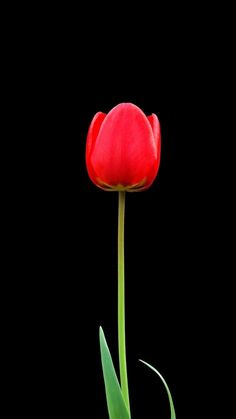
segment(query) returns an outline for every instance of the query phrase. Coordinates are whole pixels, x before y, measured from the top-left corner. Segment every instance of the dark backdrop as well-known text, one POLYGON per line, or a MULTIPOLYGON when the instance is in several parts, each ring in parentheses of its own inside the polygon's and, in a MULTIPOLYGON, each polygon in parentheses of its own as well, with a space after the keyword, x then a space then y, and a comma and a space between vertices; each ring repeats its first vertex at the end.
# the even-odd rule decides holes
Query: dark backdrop
POLYGON ((208 52, 207 41, 203 42, 194 19, 178 21, 174 12, 160 10, 158 20, 150 10, 139 9, 136 16, 122 8, 119 21, 108 18, 105 23, 97 18, 95 9, 82 18, 86 26, 82 29, 78 11, 67 10, 47 11, 39 22, 35 19, 31 24, 39 29, 31 40, 27 34, 26 58, 30 60, 26 70, 27 92, 24 97, 27 104, 24 120, 28 142, 24 141, 27 164, 21 167, 24 177, 18 203, 26 221, 19 224, 25 241, 18 240, 23 253, 18 260, 26 278, 19 287, 24 296, 21 311, 25 316, 19 320, 21 347, 27 363, 26 392, 30 397, 21 397, 20 402, 35 416, 47 412, 56 416, 106 418, 107 414, 98 341, 98 327, 102 324, 117 368, 117 270, 116 262, 117 216, 117 194, 104 192, 96 188, 88 178, 84 159, 87 130, 94 114, 99 111, 107 112, 119 102, 134 102, 147 114, 157 113, 162 131, 162 153, 159 174, 153 186, 143 193, 127 194, 126 209, 126 277, 127 351, 131 404, 134 419, 169 418, 167 397, 159 378, 137 362, 140 357, 151 363, 164 375, 171 389, 178 417, 202 416, 208 391, 202 377, 210 367, 211 353, 209 343, 216 327, 215 294, 216 285, 212 286, 213 258, 216 234, 213 214, 214 182, 214 150, 211 132, 211 106, 214 101, 214 91, 211 81, 211 69, 207 64, 208 52))

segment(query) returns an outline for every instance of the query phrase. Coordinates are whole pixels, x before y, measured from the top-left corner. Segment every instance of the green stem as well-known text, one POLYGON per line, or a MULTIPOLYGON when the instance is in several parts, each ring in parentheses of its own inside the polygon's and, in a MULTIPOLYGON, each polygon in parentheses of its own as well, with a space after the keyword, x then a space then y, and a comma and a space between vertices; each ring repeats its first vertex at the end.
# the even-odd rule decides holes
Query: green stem
POLYGON ((128 386, 127 367, 126 362, 126 350, 125 327, 125 292, 124 269, 124 229, 125 207, 125 192, 121 191, 119 194, 119 201, 118 224, 118 334, 119 356, 119 362, 120 374, 121 388, 124 399, 128 410, 130 415, 129 391, 128 386))

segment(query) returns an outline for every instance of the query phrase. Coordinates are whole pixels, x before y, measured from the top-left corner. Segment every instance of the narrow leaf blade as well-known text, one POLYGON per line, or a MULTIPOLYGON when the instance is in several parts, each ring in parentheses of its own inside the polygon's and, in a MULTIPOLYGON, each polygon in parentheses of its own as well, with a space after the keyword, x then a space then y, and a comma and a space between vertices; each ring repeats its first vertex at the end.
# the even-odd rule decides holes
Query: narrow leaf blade
POLYGON ((99 331, 100 345, 103 374, 105 386, 107 403, 109 414, 109 419, 131 419, 129 414, 126 406, 124 400, 114 367, 110 352, 106 341, 104 333, 101 327, 100 327, 99 331))
POLYGON ((140 359, 139 361, 146 365, 148 367, 152 370, 159 376, 165 387, 167 392, 170 406, 171 415, 171 419, 176 419, 176 416, 173 401, 170 391, 167 384, 165 380, 162 376, 156 369, 146 362, 140 359))

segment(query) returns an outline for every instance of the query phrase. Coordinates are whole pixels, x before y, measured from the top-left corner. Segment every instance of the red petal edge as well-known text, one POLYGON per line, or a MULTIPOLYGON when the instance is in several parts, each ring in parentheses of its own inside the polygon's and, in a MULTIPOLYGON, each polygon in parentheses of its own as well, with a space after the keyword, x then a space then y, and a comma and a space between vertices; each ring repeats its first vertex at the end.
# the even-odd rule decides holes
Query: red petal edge
POLYGON ((96 176, 92 166, 90 157, 94 147, 99 132, 101 127, 101 125, 104 120, 106 116, 106 114, 101 112, 97 112, 99 113, 96 113, 90 125, 88 132, 86 144, 86 164, 89 176, 92 181, 97 185, 96 176))
POLYGON ((155 141, 155 144, 160 138, 161 133, 160 130, 160 124, 158 119, 156 115, 154 114, 151 115, 147 117, 147 118, 151 126, 153 133, 155 141))

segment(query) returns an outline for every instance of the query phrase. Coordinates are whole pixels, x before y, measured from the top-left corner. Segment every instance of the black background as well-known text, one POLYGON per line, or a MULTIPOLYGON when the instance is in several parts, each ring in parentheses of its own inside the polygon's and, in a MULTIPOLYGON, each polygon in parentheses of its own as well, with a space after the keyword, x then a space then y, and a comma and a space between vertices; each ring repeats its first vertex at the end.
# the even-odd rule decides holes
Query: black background
MULTIPOLYGON (((102 324, 115 364, 118 368, 117 341, 117 194, 101 191, 92 184, 87 175, 84 157, 87 131, 94 114, 99 111, 106 112, 120 102, 135 102, 146 114, 157 113, 162 131, 162 149, 161 164, 157 179, 151 188, 143 193, 127 194, 126 209, 126 288, 127 355, 132 418, 169 418, 168 399, 159 378, 137 361, 142 358, 157 368, 167 380, 174 399, 177 417, 202 416, 209 389, 202 378, 211 368, 211 351, 216 329, 218 289, 212 286, 219 229, 215 229, 214 204, 216 199, 214 182, 218 163, 214 160, 215 140, 212 127, 215 99, 213 72, 209 57, 215 48, 211 38, 203 38, 208 22, 201 14, 201 32, 197 14, 184 18, 181 10, 159 10, 158 18, 151 9, 138 8, 135 12, 122 6, 103 16, 103 9, 81 14, 79 10, 59 9, 38 11, 31 20, 22 41, 16 40, 17 49, 21 47, 17 65, 24 71, 18 100, 23 109, 23 115, 19 123, 24 130, 23 155, 19 185, 17 227, 19 231, 17 244, 21 250, 17 267, 25 278, 16 289, 22 296, 15 330, 21 331, 16 341, 20 350, 16 363, 22 372, 18 376, 25 395, 18 401, 24 411, 36 417, 46 411, 54 416, 108 418, 99 352, 98 329, 102 324)), ((217 269, 222 269, 218 260, 217 269)))

